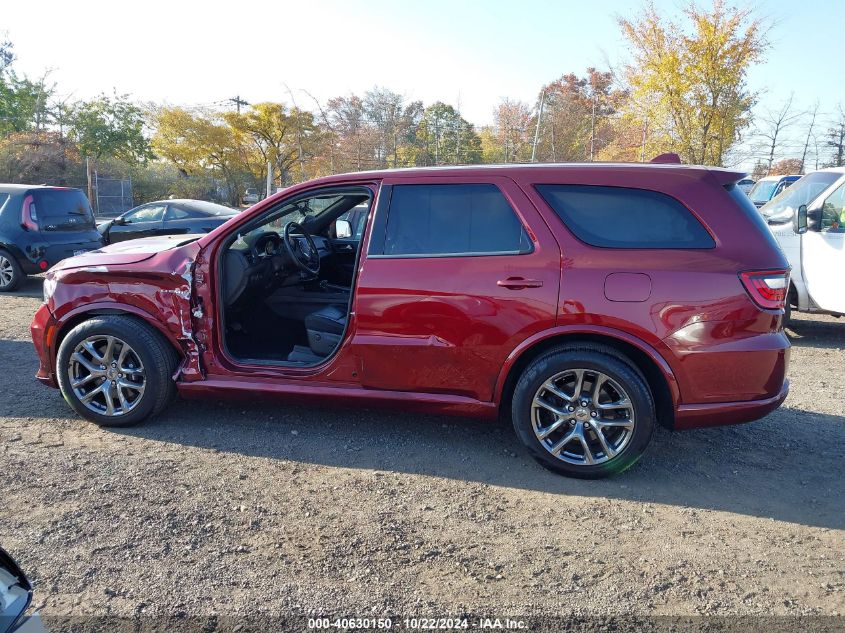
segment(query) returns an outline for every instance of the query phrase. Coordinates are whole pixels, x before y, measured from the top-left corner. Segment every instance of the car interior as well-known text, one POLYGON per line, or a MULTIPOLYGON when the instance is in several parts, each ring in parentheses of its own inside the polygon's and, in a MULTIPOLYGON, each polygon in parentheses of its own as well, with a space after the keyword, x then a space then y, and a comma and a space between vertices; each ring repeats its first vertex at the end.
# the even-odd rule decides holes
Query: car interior
POLYGON ((309 366, 321 363, 333 354, 343 339, 351 303, 356 267, 365 223, 372 205, 372 191, 363 187, 326 190, 286 202, 238 230, 223 246, 220 268, 224 345, 232 357, 242 362, 297 366, 309 366))

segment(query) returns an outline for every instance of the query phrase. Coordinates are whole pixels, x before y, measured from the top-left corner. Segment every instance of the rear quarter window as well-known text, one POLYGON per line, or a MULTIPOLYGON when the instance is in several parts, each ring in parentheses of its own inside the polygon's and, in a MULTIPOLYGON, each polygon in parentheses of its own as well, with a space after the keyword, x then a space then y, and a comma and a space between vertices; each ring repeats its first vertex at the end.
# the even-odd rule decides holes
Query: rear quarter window
POLYGON ((674 198, 662 193, 639 189, 601 186, 541 184, 535 186, 538 192, 560 219, 578 239, 590 245, 603 248, 652 249, 708 249, 716 247, 713 238, 690 211, 674 198))

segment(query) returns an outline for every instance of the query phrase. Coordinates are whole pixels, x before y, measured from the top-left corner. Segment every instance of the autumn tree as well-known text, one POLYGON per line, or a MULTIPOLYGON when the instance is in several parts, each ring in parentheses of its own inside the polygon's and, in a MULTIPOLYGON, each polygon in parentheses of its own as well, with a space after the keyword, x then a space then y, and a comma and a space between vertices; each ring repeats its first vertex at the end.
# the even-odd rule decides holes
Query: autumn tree
POLYGON ((156 131, 152 141, 153 148, 158 155, 174 164, 184 177, 214 177, 225 182, 229 204, 239 204, 244 190, 243 179, 245 169, 236 135, 230 126, 208 113, 193 113, 181 108, 162 108, 156 115, 156 131))
POLYGON ((413 164, 422 166, 472 164, 481 162, 482 152, 481 141, 473 125, 461 117, 459 112, 452 106, 441 102, 437 102, 425 109, 418 128, 413 155, 413 164))
POLYGON ((768 168, 768 175, 786 175, 801 174, 802 160, 799 158, 788 158, 779 160, 773 163, 768 168))
POLYGON ((503 99, 494 111, 496 138, 501 149, 503 163, 527 161, 531 155, 530 145, 532 141, 532 114, 528 105, 524 102, 507 99, 503 99))
POLYGON ((750 123, 749 114, 757 96, 747 88, 747 72, 760 58, 767 46, 763 25, 749 10, 730 7, 722 0, 715 0, 710 10, 702 9, 691 3, 684 11, 688 24, 670 21, 651 4, 635 19, 619 18, 619 25, 630 47, 632 60, 625 70, 634 102, 648 105, 643 115, 659 133, 665 133, 672 143, 665 151, 676 151, 689 163, 721 165, 726 152, 750 123))
MULTIPOLYGON (((537 151, 537 160, 554 162, 588 160, 592 152, 594 157, 613 141, 612 118, 625 100, 626 92, 615 84, 611 72, 588 68, 584 77, 569 73, 542 87, 540 96, 544 105, 537 151)), ((532 119, 531 126, 536 125, 536 119, 532 119)))

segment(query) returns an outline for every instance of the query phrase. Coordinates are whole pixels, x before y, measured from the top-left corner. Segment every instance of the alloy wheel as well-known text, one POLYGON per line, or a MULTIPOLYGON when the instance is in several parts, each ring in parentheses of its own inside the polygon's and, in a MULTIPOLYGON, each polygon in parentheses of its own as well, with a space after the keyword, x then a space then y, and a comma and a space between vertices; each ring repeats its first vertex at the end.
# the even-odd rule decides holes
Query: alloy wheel
POLYGON ((8 258, 3 255, 0 255, 0 287, 4 287, 11 284, 14 276, 14 271, 12 263, 8 258))
POLYGON ((122 416, 135 408, 143 397, 147 381, 145 370, 138 355, 125 341, 110 335, 94 335, 83 340, 76 347, 70 357, 67 369, 71 388, 74 394, 85 407, 98 414, 111 417, 122 416))
POLYGON ((630 443, 636 422, 634 409, 630 397, 619 383, 606 374, 596 370, 586 369, 569 369, 553 376, 544 382, 533 398, 531 412, 532 425, 537 440, 554 457, 569 464, 590 466, 605 463, 620 454, 630 443))

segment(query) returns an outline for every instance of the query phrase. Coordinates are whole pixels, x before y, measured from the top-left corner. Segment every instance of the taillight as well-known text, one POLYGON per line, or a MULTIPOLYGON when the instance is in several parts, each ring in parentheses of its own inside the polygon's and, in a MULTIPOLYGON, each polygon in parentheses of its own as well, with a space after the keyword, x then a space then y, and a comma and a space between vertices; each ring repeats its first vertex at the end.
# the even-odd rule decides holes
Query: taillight
POLYGON ((21 224, 24 229, 34 231, 38 231, 38 222, 35 203, 32 195, 28 195, 24 199, 21 212, 21 224))
POLYGON ((765 309, 779 310, 784 308, 789 286, 789 270, 773 270, 771 271, 748 271, 740 273, 740 277, 746 290, 754 302, 759 306, 765 309))

